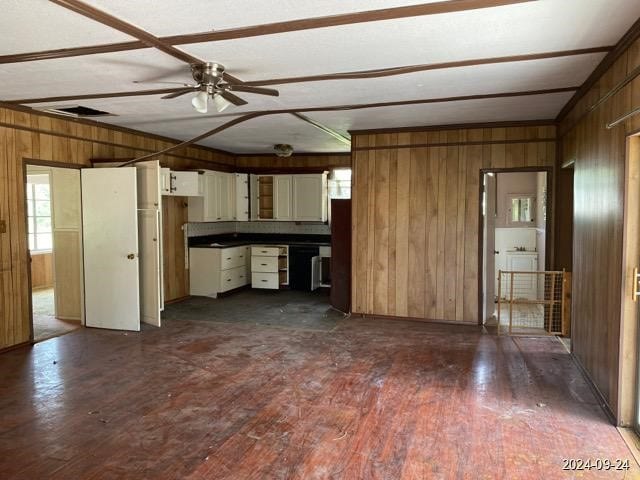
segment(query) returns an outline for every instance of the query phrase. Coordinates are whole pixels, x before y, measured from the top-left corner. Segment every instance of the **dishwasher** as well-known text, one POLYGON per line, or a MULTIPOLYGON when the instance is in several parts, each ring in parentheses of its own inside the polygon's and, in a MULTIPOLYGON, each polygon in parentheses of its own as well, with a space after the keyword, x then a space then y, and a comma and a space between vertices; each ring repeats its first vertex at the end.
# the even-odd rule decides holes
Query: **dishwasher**
POLYGON ((289 285, 292 290, 312 291, 312 259, 319 256, 319 246, 313 246, 291 245, 289 248, 289 285))

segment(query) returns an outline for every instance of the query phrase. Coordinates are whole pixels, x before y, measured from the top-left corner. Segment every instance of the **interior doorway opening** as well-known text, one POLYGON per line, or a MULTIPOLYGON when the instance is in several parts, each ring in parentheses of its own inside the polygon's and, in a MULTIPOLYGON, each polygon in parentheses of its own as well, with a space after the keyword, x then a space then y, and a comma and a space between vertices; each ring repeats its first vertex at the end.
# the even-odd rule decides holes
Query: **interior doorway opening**
POLYGON ((550 181, 548 170, 527 168, 486 170, 482 171, 481 194, 481 219, 482 233, 481 262, 483 273, 481 277, 481 317, 485 325, 505 329, 510 322, 516 322, 532 333, 545 331, 545 306, 533 303, 543 298, 548 287, 545 276, 526 272, 541 272, 548 269, 548 196, 550 181), (511 310, 505 316, 505 309, 498 316, 498 301, 505 298, 505 282, 499 280, 499 271, 510 271, 521 272, 518 280, 512 280, 517 289, 517 297, 523 300, 522 304, 511 310))
POLYGON ((82 252, 80 180, 79 170, 34 164, 25 164, 26 239, 30 261, 29 279, 32 327, 32 342, 38 342, 68 333, 81 327, 83 319, 82 252))

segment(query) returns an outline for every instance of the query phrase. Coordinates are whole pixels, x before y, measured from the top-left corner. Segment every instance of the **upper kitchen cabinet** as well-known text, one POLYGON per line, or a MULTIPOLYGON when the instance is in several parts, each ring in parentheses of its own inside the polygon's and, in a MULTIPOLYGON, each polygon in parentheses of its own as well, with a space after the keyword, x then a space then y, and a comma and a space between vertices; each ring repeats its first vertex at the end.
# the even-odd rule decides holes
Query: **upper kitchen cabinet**
POLYGON ((293 204, 293 219, 297 221, 320 221, 325 222, 327 219, 327 174, 310 174, 308 175, 292 175, 293 204))
POLYGON ((300 221, 318 221, 325 222, 327 218, 327 174, 285 175, 251 175, 251 220, 300 221))
MULTIPOLYGON (((193 197, 189 199, 188 214, 188 218, 189 222, 202 222, 233 221, 237 219, 237 215, 238 205, 236 195, 236 187, 237 183, 236 174, 230 173, 210 171, 202 171, 199 176, 202 194, 200 197, 193 197)), ((246 211, 246 206, 244 209, 240 206, 240 211, 246 211)))
POLYGON ((200 181, 199 176, 197 171, 173 171, 168 168, 161 168, 161 189, 162 195, 175 196, 200 196, 203 194, 200 181))

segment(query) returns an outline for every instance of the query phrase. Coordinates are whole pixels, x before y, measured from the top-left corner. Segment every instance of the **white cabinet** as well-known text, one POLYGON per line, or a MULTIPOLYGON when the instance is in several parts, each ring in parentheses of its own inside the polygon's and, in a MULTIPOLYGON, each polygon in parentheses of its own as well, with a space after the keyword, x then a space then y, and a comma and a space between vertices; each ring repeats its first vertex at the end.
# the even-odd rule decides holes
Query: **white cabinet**
POLYGON ((281 285, 288 285, 288 246, 252 246, 251 251, 251 266, 252 288, 267 289, 279 289, 281 285))
POLYGON ((231 221, 235 220, 236 215, 235 192, 235 174, 211 171, 204 171, 199 177, 201 196, 189 198, 188 217, 189 222, 204 222, 231 221))
POLYGON ((302 221, 327 221, 328 202, 327 197, 327 175, 322 174, 286 175, 251 175, 250 181, 251 187, 251 220, 302 221))
POLYGON ((235 219, 238 221, 249 221, 249 174, 239 174, 235 173, 235 219))
POLYGON ((246 285, 250 283, 250 246, 245 246, 225 248, 190 248, 189 252, 190 264, 189 272, 190 278, 190 295, 217 297, 219 293, 223 293, 246 285))
MULTIPOLYGON (((506 252, 506 270, 517 272, 534 272, 538 270, 538 252, 506 252)), ((534 274, 519 274, 514 278, 513 293, 513 297, 520 299, 536 300, 538 295, 538 275, 534 274)), ((511 294, 510 275, 506 274, 502 279, 504 284, 502 288, 503 296, 507 297, 511 294)))
POLYGON ((194 171, 172 171, 168 168, 161 168, 161 183, 160 187, 162 195, 173 196, 197 196, 202 195, 201 184, 199 180, 198 172, 194 171))
POLYGON ((327 178, 326 174, 311 174, 307 175, 292 175, 293 189, 293 220, 298 221, 321 221, 323 222, 327 220, 327 178))
POLYGON ((292 193, 293 175, 276 175, 274 178, 274 185, 273 190, 274 198, 273 202, 274 206, 274 220, 284 221, 293 220, 293 208, 292 193))

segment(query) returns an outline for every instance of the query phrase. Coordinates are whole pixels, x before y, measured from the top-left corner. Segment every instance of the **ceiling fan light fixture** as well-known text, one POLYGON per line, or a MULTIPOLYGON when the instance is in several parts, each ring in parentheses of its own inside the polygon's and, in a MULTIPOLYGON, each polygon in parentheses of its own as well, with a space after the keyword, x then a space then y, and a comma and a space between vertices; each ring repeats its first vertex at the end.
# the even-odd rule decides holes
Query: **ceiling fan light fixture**
POLYGON ((222 112, 229 107, 229 106, 233 104, 227 100, 221 95, 217 93, 212 97, 213 99, 213 103, 217 111, 217 112, 221 113, 222 112))
POLYGON ((200 113, 207 113, 208 109, 208 95, 206 91, 201 91, 192 98, 192 104, 196 111, 200 113))

